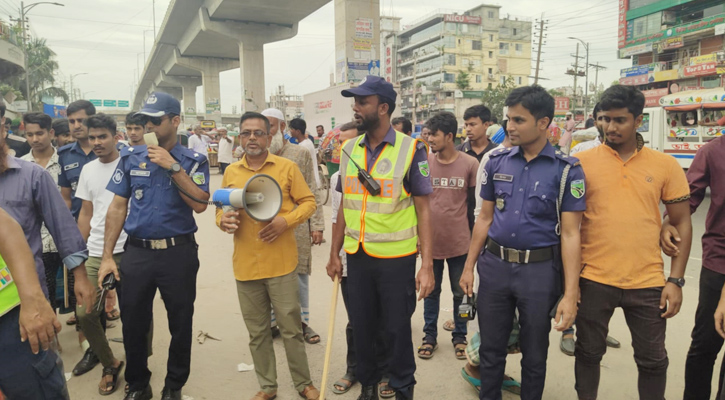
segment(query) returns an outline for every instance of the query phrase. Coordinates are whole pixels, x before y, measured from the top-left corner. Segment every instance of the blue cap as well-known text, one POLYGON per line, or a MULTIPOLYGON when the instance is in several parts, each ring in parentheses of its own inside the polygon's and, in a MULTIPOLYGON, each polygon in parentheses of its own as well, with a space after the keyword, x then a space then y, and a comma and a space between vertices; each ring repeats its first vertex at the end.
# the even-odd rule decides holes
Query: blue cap
POLYGON ((395 102, 397 98, 397 94, 394 89, 392 84, 380 77, 372 75, 370 75, 363 79, 357 87, 341 91, 342 96, 347 97, 362 96, 379 95, 395 102))
POLYGON ((145 101, 142 108, 136 115, 140 114, 153 117, 159 117, 170 114, 180 115, 180 102, 172 96, 163 92, 152 92, 145 101))

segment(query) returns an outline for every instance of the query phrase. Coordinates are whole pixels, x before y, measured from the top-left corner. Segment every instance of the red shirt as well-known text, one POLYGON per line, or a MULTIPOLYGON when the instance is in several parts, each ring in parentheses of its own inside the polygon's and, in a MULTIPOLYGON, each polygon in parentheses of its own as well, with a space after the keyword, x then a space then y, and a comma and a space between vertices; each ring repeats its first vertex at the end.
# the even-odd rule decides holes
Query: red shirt
POLYGON ((711 202, 706 219, 705 232, 702 238, 703 256, 703 267, 724 275, 725 273, 725 137, 718 137, 701 148, 697 153, 686 175, 690 186, 691 196, 689 200, 691 212, 694 213, 705 197, 707 186, 711 188, 711 202))

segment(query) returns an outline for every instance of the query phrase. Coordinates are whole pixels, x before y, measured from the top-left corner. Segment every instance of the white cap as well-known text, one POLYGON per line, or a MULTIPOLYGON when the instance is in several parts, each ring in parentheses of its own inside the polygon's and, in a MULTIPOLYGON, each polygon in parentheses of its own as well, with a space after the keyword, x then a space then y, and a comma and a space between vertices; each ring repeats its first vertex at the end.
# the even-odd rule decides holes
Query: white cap
POLYGON ((220 127, 217 127, 216 131, 219 132, 219 131, 223 131, 227 132, 228 131, 227 127, 223 126, 218 126, 220 127))
POLYGON ((273 108, 269 108, 262 111, 261 114, 265 116, 266 117, 272 117, 277 119, 281 121, 285 120, 284 114, 278 109, 273 108))

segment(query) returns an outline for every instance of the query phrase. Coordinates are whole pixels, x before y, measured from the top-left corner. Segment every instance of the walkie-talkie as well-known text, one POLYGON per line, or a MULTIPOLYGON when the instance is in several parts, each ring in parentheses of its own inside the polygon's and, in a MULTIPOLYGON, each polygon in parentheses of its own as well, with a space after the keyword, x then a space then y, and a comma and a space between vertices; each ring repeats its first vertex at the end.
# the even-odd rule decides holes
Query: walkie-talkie
POLYGON ((379 195, 381 191, 381 186, 365 169, 361 168, 343 148, 341 149, 348 157, 354 164, 358 171, 358 179, 363 185, 369 193, 375 196, 379 195))

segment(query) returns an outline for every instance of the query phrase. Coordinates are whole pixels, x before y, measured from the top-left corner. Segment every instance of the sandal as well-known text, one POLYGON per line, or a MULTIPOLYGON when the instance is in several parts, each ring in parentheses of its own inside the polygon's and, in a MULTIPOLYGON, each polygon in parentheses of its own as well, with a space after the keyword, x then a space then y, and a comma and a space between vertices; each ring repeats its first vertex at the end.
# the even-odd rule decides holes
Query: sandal
POLYGON ((66 323, 68 326, 72 326, 77 324, 77 319, 75 315, 72 315, 66 322, 66 323))
POLYGON ((507 391, 509 392, 520 396, 521 392, 521 384, 513 378, 505 374, 504 379, 502 383, 502 389, 503 391, 507 391))
POLYGON ((320 396, 320 394, 319 390, 314 387, 314 385, 310 384, 301 392, 299 392, 300 397, 301 397, 307 400, 319 400, 320 396))
POLYGON ((255 394, 256 395, 249 400, 273 400, 277 398, 276 391, 273 395, 272 393, 271 395, 261 391, 259 391, 259 392, 255 394))
POLYGON ((109 321, 114 321, 119 319, 120 317, 120 311, 114 308, 112 311, 108 312, 106 312, 106 319, 109 321))
POLYGON ((320 337, 310 326, 306 325, 303 326, 304 340, 309 344, 318 344, 320 341, 320 337))
POLYGON ((418 357, 422 359, 430 359, 433 357, 433 353, 438 347, 437 343, 431 337, 427 336, 423 338, 422 345, 418 349, 418 357), (424 353, 427 352, 428 354, 424 353))
POLYGON ((443 329, 447 331, 451 331, 451 332, 455 330, 455 324, 453 320, 452 319, 448 319, 443 325, 443 329))
POLYGON ((459 340, 454 342, 454 350, 456 358, 460 360, 466 360, 467 358, 466 351, 468 343, 464 340, 459 339, 459 340))
POLYGON ((333 393, 338 394, 343 394, 347 392, 358 382, 356 377, 350 373, 346 373, 345 375, 333 384, 332 389, 333 393))
POLYGON ((466 372, 465 367, 461 369, 461 374, 464 380, 470 384, 472 386, 480 393, 480 389, 481 383, 480 379, 476 379, 472 377, 466 372))
POLYGON ((105 389, 100 387, 98 389, 99 394, 105 396, 112 394, 116 391, 119 375, 124 366, 124 362, 122 360, 117 368, 107 367, 103 369, 102 379, 108 376, 112 376, 112 382, 105 382, 105 389))
POLYGON ((396 394, 395 390, 389 385, 389 377, 385 377, 379 382, 378 387, 378 391, 379 397, 384 398, 391 398, 395 396, 396 394))

